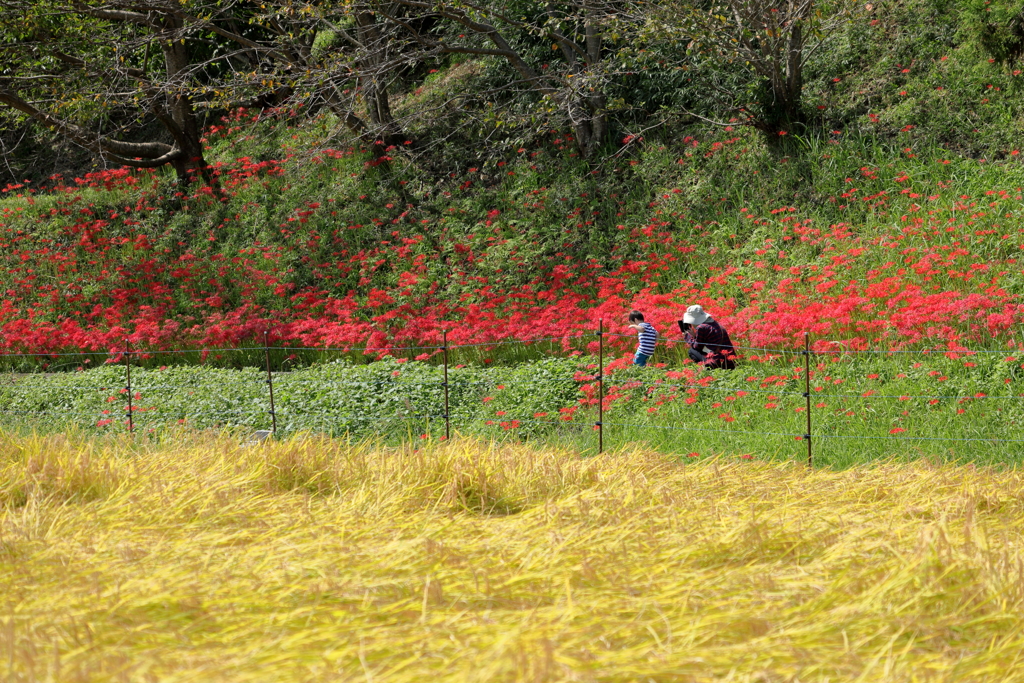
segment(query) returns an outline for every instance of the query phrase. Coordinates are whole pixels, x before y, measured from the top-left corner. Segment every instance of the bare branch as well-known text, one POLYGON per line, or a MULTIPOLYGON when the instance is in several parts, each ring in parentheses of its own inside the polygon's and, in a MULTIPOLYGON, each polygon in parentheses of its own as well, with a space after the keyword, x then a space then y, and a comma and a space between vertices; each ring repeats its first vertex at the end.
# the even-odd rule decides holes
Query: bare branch
POLYGON ((97 136, 92 136, 78 126, 50 115, 38 109, 30 103, 8 90, 0 88, 0 103, 18 110, 51 129, 67 135, 80 145, 94 152, 112 154, 131 159, 138 157, 153 160, 164 157, 171 158, 180 151, 167 144, 158 142, 142 143, 125 142, 97 136))
POLYGON ((159 26, 149 15, 138 12, 133 12, 122 10, 115 10, 96 8, 90 7, 80 2, 76 2, 72 5, 79 13, 96 18, 119 22, 126 22, 148 27, 154 28, 159 26))

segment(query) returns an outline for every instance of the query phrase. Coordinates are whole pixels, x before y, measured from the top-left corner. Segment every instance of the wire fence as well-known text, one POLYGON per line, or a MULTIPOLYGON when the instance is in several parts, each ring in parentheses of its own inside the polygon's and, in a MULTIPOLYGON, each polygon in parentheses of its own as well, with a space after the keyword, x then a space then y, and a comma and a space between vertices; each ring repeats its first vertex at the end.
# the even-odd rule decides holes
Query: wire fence
MULTIPOLYGON (((723 355, 742 360, 741 350, 803 358, 803 392, 765 387, 766 377, 759 387, 717 384, 718 378, 705 376, 682 384, 631 378, 613 381, 606 370, 605 337, 636 337, 632 335, 605 331, 603 320, 594 333, 449 344, 445 330, 440 344, 403 346, 325 347, 270 346, 268 330, 261 346, 167 350, 137 349, 126 341, 123 350, 48 353, 0 353, 0 358, 108 357, 106 363, 124 366, 124 381, 95 384, 62 384, 59 391, 110 393, 108 408, 87 411, 46 408, 23 410, 0 405, 0 415, 96 421, 98 425, 123 420, 129 433, 135 433, 137 415, 161 410, 155 405, 139 405, 143 392, 204 392, 204 398, 222 402, 215 412, 220 423, 278 432, 278 421, 300 417, 329 428, 340 423, 358 423, 373 429, 390 423, 443 423, 445 438, 451 437, 452 427, 481 423, 511 431, 530 424, 579 432, 589 427, 596 433, 597 453, 603 452, 605 430, 629 428, 711 434, 726 438, 756 436, 788 437, 806 443, 807 465, 814 465, 813 445, 819 439, 874 440, 1020 444, 1024 439, 909 435, 899 428, 884 436, 865 434, 839 434, 815 429, 812 400, 849 400, 1008 401, 1024 399, 1024 395, 979 392, 946 394, 881 394, 871 390, 859 393, 831 393, 811 385, 811 359, 818 356, 915 353, 930 357, 943 356, 954 359, 987 354, 1014 354, 1015 349, 920 349, 822 350, 825 346, 843 343, 820 339, 813 350, 809 334, 804 335, 802 348, 781 349, 762 347, 729 346, 723 355), (553 420, 543 411, 528 415, 481 415, 452 409, 450 390, 502 386, 495 380, 449 380, 450 353, 456 349, 559 341, 564 345, 575 338, 597 341, 597 373, 577 373, 576 381, 589 384, 594 420, 578 419, 574 410, 553 420), (331 379, 304 380, 288 388, 292 391, 328 387, 359 387, 381 391, 405 386, 412 390, 432 389, 437 408, 424 412, 410 408, 402 414, 384 415, 370 413, 344 414, 277 408, 274 395, 275 374, 271 364, 270 351, 333 353, 427 351, 442 355, 443 377, 406 382, 398 378, 361 380, 331 379), (653 394, 659 391, 712 391, 732 394, 732 399, 748 395, 765 395, 771 401, 784 397, 804 398, 805 428, 799 431, 760 431, 654 424, 647 422, 604 420, 607 392, 642 388, 653 394), (247 407, 237 407, 238 397, 212 392, 199 379, 191 383, 153 383, 132 379, 133 359, 149 359, 161 355, 232 353, 255 352, 263 355, 265 374, 248 377, 254 386, 265 385, 265 391, 247 407)), ((50 389, 46 384, 29 382, 2 386, 3 391, 24 394, 50 389)), ((692 338, 662 338, 660 342, 697 345, 692 338)), ((725 347, 721 345, 701 343, 700 347, 725 347)))

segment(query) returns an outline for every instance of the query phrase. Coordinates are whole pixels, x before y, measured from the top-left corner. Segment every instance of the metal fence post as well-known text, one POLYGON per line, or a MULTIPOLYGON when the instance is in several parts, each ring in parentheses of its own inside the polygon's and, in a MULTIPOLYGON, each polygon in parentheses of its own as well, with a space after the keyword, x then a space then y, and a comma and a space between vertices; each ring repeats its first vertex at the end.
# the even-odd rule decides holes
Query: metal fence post
POLYGON ((811 404, 809 375, 810 377, 810 356, 809 333, 805 331, 804 335, 805 347, 804 351, 805 363, 805 390, 804 394, 805 400, 806 420, 807 430, 804 438, 807 443, 807 461, 808 467, 813 467, 812 444, 812 439, 811 435, 812 431, 811 404))
POLYGON ((448 354, 447 331, 443 329, 443 344, 442 348, 443 352, 444 372, 443 389, 444 387, 444 407, 445 429, 445 436, 446 440, 450 440, 450 422, 449 399, 448 368, 448 354))
POLYGON ((269 343, 268 339, 269 331, 265 329, 264 334, 264 344, 267 378, 267 383, 269 391, 270 413, 272 420, 272 432, 276 437, 276 415, 274 403, 273 386, 272 377, 269 354, 269 343))
POLYGON ((597 334, 599 338, 599 363, 598 386, 598 420, 596 424, 598 428, 599 438, 599 445, 598 454, 603 453, 603 319, 599 319, 599 330, 597 334))
POLYGON ((125 340, 125 354, 126 376, 126 389, 128 397, 128 430, 130 434, 133 432, 133 400, 130 368, 131 370, 130 356, 131 352, 130 341, 127 337, 125 340))

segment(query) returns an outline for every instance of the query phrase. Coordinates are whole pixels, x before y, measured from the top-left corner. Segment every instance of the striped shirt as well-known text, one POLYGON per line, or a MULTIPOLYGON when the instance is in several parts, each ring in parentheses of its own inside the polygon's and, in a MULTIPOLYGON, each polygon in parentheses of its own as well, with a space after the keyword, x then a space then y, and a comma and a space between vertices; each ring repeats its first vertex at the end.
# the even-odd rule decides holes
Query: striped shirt
POLYGON ((639 323, 638 338, 639 343, 637 351, 647 356, 652 356, 655 350, 657 339, 657 332, 651 324, 646 322, 639 323))

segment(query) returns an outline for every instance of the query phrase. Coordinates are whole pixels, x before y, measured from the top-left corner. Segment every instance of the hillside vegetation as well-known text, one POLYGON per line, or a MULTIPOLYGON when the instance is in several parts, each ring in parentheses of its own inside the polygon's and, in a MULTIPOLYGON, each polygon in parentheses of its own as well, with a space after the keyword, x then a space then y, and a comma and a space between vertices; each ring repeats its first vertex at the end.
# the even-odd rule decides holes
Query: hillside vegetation
POLYGON ((409 144, 397 140, 382 157, 345 132, 335 114, 301 105, 235 110, 209 122, 202 143, 223 195, 201 181, 182 187, 165 171, 117 169, 8 187, 0 204, 0 346, 11 351, 120 350, 125 337, 148 349, 248 345, 269 330, 272 345, 370 347, 437 345, 445 327, 455 343, 591 333, 602 319, 616 331, 630 307, 639 307, 668 337, 686 304, 703 303, 747 346, 790 347, 808 330, 817 339, 845 340, 847 348, 1013 346, 1022 313, 1021 241, 1020 81, 1010 36, 996 46, 995 28, 967 5, 907 0, 851 17, 807 64, 804 88, 805 122, 769 134, 740 118, 730 127, 713 126, 686 112, 718 113, 706 79, 733 77, 728 64, 708 59, 698 65, 641 61, 626 93, 630 114, 614 114, 600 150, 584 159, 570 129, 531 125, 524 100, 503 90, 484 95, 506 67, 487 58, 450 59, 390 97, 409 144))
MULTIPOLYGON (((199 88, 222 76, 194 72, 193 115, 207 117, 201 131, 202 168, 134 169, 106 162, 89 173, 48 176, 54 157, 43 154, 31 168, 13 151, 6 161, 34 176, 6 187, 0 200, 0 277, 1 423, 17 429, 123 431, 128 411, 143 434, 185 426, 271 429, 267 366, 276 379, 280 436, 311 430, 356 438, 437 440, 443 433, 442 342, 447 332, 453 378, 449 426, 458 434, 533 440, 592 453, 599 404, 597 327, 603 325, 605 444, 641 443, 683 457, 729 452, 765 458, 806 458, 804 435, 813 433, 819 463, 843 466, 891 455, 1016 464, 1021 427, 1022 212, 1020 12, 1009 4, 904 0, 883 5, 823 5, 804 67, 799 111, 778 112, 764 80, 708 42, 716 35, 675 2, 577 25, 577 6, 559 6, 561 26, 604 30, 600 77, 507 17, 488 15, 519 42, 509 43, 555 91, 547 100, 523 84, 503 57, 481 54, 479 40, 432 15, 430 34, 468 51, 427 54, 411 43, 397 43, 409 61, 384 92, 363 90, 372 58, 321 30, 341 5, 317 4, 295 35, 317 38, 305 78, 315 80, 351 57, 347 111, 309 81, 274 100, 227 106, 258 85, 233 83, 222 97, 199 88), (740 372, 704 374, 687 365, 676 322, 692 303, 700 303, 725 325, 740 348, 740 372), (662 335, 653 369, 628 367, 635 339, 624 318, 631 308, 643 310, 662 335), (582 81, 605 93, 605 104, 574 120, 563 106, 582 81), (805 332, 813 355, 804 377, 805 332), (126 357, 137 373, 128 394, 126 357), (371 127, 354 131, 346 111, 371 127)), ((138 30, 121 49, 126 63, 140 63, 161 34, 138 30)), ((81 97, 65 103, 84 131, 106 106, 81 97)), ((142 136, 116 92, 105 116, 142 136)), ((212 25, 224 30, 227 9, 209 4, 212 25)), ((173 34, 186 42, 201 38, 197 23, 173 34)), ((283 21, 299 20, 271 1, 265 10, 283 21)), ((547 21, 539 6, 524 4, 526 19, 547 21)), ((92 15, 97 32, 117 25, 92 15)), ((30 60, 17 67, 32 75, 39 65, 30 60)), ((34 144, 68 143, 51 134, 34 144)))

